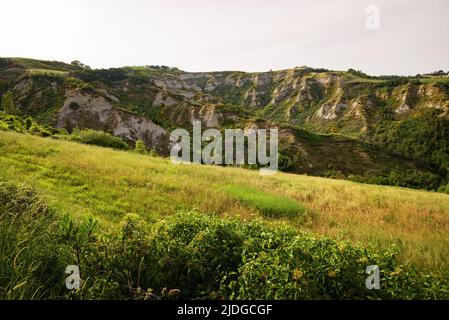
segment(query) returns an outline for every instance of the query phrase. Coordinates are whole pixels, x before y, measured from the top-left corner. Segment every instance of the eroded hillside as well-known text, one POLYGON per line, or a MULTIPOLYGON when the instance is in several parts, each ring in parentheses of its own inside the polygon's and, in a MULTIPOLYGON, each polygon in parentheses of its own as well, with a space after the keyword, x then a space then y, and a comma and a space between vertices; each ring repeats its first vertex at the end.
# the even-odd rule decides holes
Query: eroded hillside
POLYGON ((449 86, 446 78, 429 78, 371 77, 355 72, 342 72, 302 67, 286 70, 257 73, 225 72, 190 73, 167 67, 130 67, 102 70, 91 70, 74 65, 26 59, 0 59, 0 95, 12 90, 16 104, 23 115, 32 116, 41 122, 70 130, 76 127, 98 129, 108 131, 132 143, 141 138, 147 146, 167 155, 169 149, 169 133, 174 128, 181 127, 189 129, 193 120, 202 120, 203 126, 223 129, 228 127, 251 128, 280 127, 281 168, 286 171, 322 175, 375 177, 404 172, 411 172, 425 178, 429 175, 444 181, 449 161, 449 86))

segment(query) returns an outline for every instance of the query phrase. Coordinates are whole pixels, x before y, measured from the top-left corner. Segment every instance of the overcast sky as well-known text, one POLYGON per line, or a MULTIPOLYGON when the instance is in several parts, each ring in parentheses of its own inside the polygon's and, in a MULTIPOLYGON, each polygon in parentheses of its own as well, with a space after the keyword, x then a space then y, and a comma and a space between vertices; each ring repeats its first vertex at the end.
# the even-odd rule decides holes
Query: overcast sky
POLYGON ((93 67, 112 67, 128 65, 162 65, 175 66, 188 71, 236 70, 261 71, 281 69, 304 65, 340 70, 351 68, 362 70, 370 74, 398 74, 411 75, 442 69, 449 72, 449 1, 444 0, 217 0, 6 0, 0 0, 0 57, 28 57, 69 62, 77 59, 93 67), (370 30, 365 26, 369 14, 365 12, 368 5, 376 5, 380 10, 380 29, 370 30))

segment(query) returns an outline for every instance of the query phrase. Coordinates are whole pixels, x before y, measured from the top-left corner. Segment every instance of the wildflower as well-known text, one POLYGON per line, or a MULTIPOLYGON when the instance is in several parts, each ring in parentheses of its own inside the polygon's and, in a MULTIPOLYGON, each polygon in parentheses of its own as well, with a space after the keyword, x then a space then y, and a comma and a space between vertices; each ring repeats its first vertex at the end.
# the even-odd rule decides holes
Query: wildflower
POLYGON ((294 269, 292 273, 293 273, 293 276, 292 276, 294 280, 298 280, 303 276, 303 272, 299 269, 294 269))

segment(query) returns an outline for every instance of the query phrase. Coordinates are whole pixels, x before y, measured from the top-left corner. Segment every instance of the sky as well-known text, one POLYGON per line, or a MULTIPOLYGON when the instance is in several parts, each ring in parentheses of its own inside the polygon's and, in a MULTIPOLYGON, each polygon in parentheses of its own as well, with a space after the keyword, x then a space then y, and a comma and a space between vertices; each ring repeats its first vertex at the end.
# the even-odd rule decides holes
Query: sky
POLYGON ((227 70, 262 71, 284 69, 303 65, 338 70, 357 69, 372 75, 390 74, 411 75, 439 70, 449 71, 449 1, 444 0, 242 0, 41 0, 0 0, 0 57, 22 57, 69 62, 77 59, 93 68, 105 68, 129 65, 166 65, 189 71, 216 71, 227 70))

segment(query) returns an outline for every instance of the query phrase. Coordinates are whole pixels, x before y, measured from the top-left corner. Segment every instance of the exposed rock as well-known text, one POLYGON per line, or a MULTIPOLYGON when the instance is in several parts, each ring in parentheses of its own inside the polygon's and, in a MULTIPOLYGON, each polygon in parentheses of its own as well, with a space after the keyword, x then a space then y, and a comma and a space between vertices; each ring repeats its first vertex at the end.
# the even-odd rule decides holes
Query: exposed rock
POLYGON ((148 148, 155 148, 162 153, 167 153, 170 148, 168 132, 145 117, 136 115, 115 109, 102 95, 94 94, 87 94, 77 91, 68 91, 63 106, 59 111, 57 126, 59 128, 64 128, 70 131, 77 127, 108 131, 129 141, 143 140, 148 148))
POLYGON ((209 80, 206 85, 205 87, 205 91, 208 92, 214 91, 216 88, 215 84, 214 86, 214 82, 215 81, 209 80))
POLYGON ((118 101, 119 103, 119 99, 116 97, 110 94, 104 89, 99 89, 96 91, 112 101, 117 103, 118 101))
POLYGON ((208 128, 219 128, 221 127, 219 118, 220 119, 222 115, 217 112, 215 107, 210 105, 206 105, 201 108, 192 108, 190 112, 190 123, 191 123, 195 120, 200 120, 204 126, 205 125, 208 128))
POLYGON ((172 97, 166 95, 163 91, 159 91, 156 95, 153 101, 153 105, 158 107, 162 105, 163 106, 167 106, 169 107, 177 103, 176 102, 172 97))
POLYGON ((321 106, 317 113, 318 117, 320 117, 324 119, 329 120, 337 118, 341 112, 347 108, 347 105, 342 103, 337 103, 335 104, 325 104, 321 106))
POLYGON ((410 110, 410 108, 404 101, 395 111, 395 113, 400 114, 404 113, 410 110))

